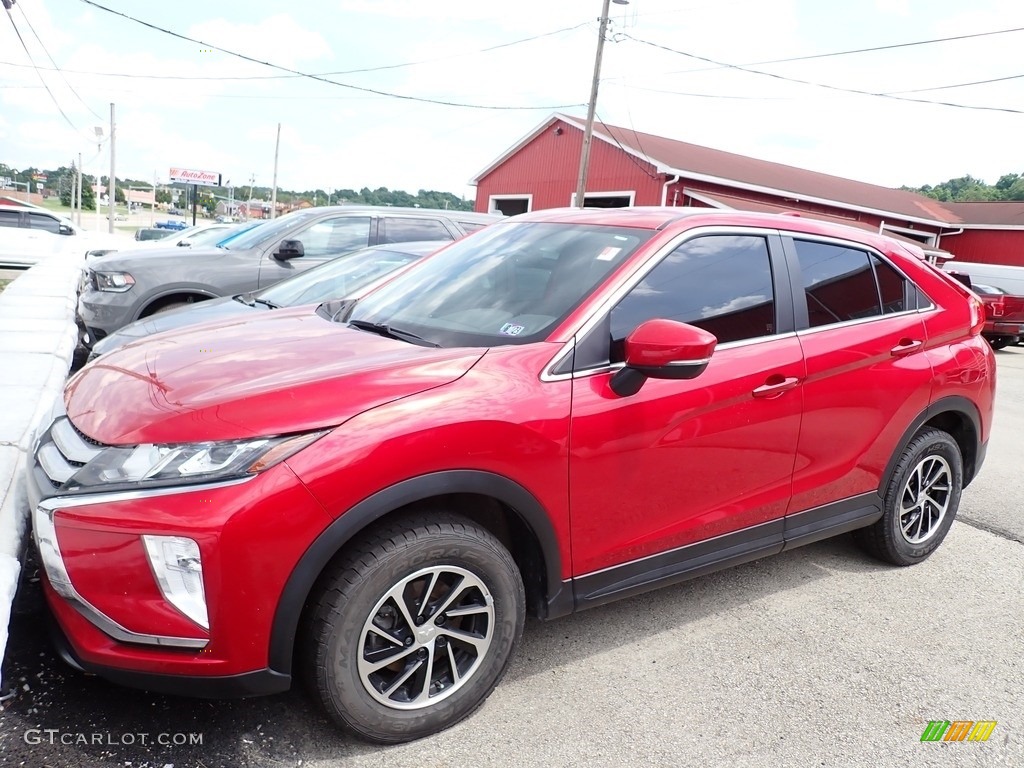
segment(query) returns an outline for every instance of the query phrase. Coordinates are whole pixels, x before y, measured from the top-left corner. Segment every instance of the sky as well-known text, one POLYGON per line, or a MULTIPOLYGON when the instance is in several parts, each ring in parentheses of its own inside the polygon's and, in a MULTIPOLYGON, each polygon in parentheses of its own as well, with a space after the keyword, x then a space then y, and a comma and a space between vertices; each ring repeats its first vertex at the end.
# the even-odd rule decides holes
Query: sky
MULTIPOLYGON (((20 0, 0 23, 0 161, 16 168, 66 166, 81 152, 86 172, 109 172, 109 142, 97 143, 95 126, 109 133, 110 103, 116 104, 116 175, 166 182, 170 166, 217 171, 234 186, 271 185, 277 125, 281 125, 278 186, 290 190, 354 188, 434 189, 473 199, 472 177, 555 111, 585 116, 594 64, 601 0, 304 0, 300 3, 97 0, 100 5, 203 43, 190 42, 103 10, 84 0, 20 0), (334 84, 291 74, 283 70, 322 75, 334 84), (231 55, 226 50, 283 68, 278 69, 231 55)), ((634 0, 612 5, 597 105, 598 119, 634 130, 886 186, 934 184, 968 174, 992 183, 1005 173, 1024 171, 1020 150, 1024 132, 1024 31, 773 64, 760 62, 1024 28, 1024 2, 1005 0, 634 0), (913 99, 954 102, 966 108, 849 93, 838 89, 897 94, 913 99), (1001 78, 998 82, 951 88, 947 86, 1001 78)))

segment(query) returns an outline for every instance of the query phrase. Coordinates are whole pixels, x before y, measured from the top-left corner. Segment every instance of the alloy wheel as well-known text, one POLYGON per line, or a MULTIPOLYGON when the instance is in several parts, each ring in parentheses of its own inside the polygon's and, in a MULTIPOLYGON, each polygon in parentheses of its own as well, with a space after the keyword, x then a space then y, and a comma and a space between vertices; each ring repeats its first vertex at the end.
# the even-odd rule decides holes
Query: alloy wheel
POLYGON ((490 647, 494 632, 493 598, 482 580, 467 569, 451 565, 441 565, 422 569, 402 579, 382 596, 363 625, 359 639, 358 669, 360 679, 369 694, 380 703, 395 709, 412 710, 431 706, 455 693, 477 672, 490 647))
POLYGON ((952 469, 944 457, 936 455, 924 456, 910 474, 904 487, 900 499, 899 522, 901 533, 906 541, 916 545, 925 542, 938 530, 949 509, 952 486, 952 469))

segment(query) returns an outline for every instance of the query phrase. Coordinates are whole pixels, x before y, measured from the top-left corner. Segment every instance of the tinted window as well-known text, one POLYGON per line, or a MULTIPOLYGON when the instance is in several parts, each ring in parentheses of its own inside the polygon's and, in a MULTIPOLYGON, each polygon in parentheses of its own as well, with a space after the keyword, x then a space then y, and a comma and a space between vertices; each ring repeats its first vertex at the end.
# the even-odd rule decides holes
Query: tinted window
POLYGON ((384 229, 384 234, 380 241, 382 244, 421 241, 450 240, 454 239, 442 222, 432 219, 402 218, 388 218, 383 219, 384 229))
POLYGON ((810 327, 815 327, 882 314, 878 294, 869 254, 864 251, 839 245, 796 240, 794 241, 802 275, 810 327))
POLYGON ((459 221, 458 223, 463 230, 468 234, 475 232, 487 226, 486 224, 478 222, 459 221))
POLYGON ((621 341, 642 322, 657 318, 669 319, 694 325, 712 333, 723 343, 767 335, 775 332, 775 310, 772 274, 767 243, 763 237, 715 235, 696 238, 681 245, 653 269, 622 301, 611 313, 612 360, 621 360, 621 341))
POLYGON ((59 222, 51 216, 35 213, 29 213, 30 224, 30 228, 37 230, 44 230, 55 234, 59 234, 59 222))
POLYGON ((16 211, 0 211, 0 227, 4 227, 17 228, 19 225, 20 213, 16 211))
POLYGON ((914 295, 909 291, 909 282, 889 264, 872 255, 872 261, 875 271, 881 297, 883 314, 900 312, 916 308, 916 297, 914 301, 914 306, 909 306, 908 296, 914 295))
POLYGON ((350 216, 324 220, 293 236, 303 244, 305 255, 322 257, 342 254, 369 245, 371 217, 350 216))

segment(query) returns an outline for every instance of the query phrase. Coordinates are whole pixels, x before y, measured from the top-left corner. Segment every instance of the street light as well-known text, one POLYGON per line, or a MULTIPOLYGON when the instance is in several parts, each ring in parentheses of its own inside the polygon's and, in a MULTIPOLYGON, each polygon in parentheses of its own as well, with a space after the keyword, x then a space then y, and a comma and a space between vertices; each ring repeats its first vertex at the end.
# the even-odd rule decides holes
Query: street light
POLYGON ((608 24, 609 4, 613 2, 618 5, 628 5, 630 0, 603 0, 594 68, 591 93, 589 102, 580 161, 575 203, 578 208, 584 208, 585 193, 593 128, 605 36, 608 24))

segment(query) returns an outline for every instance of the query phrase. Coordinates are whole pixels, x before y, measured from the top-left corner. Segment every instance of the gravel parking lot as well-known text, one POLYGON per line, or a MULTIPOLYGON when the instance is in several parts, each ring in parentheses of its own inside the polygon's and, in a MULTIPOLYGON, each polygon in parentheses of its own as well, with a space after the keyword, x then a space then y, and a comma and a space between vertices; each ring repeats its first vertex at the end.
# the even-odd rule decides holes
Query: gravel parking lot
POLYGON ((225 702, 192 701, 125 690, 66 670, 47 648, 37 584, 24 583, 15 608, 4 681, 13 687, 0 715, 0 765, 94 766, 389 766, 458 765, 577 766, 658 765, 689 766, 1024 766, 1024 504, 1019 439, 1024 432, 1024 347, 997 353, 1000 372, 995 430, 982 476, 964 493, 960 519, 939 551, 922 565, 902 570, 874 562, 843 537, 550 623, 531 622, 507 677, 480 711, 464 723, 437 736, 400 747, 374 748, 337 733, 300 691, 267 699, 225 702), (929 720, 995 720, 999 723, 986 743, 921 743, 920 737, 929 720))

